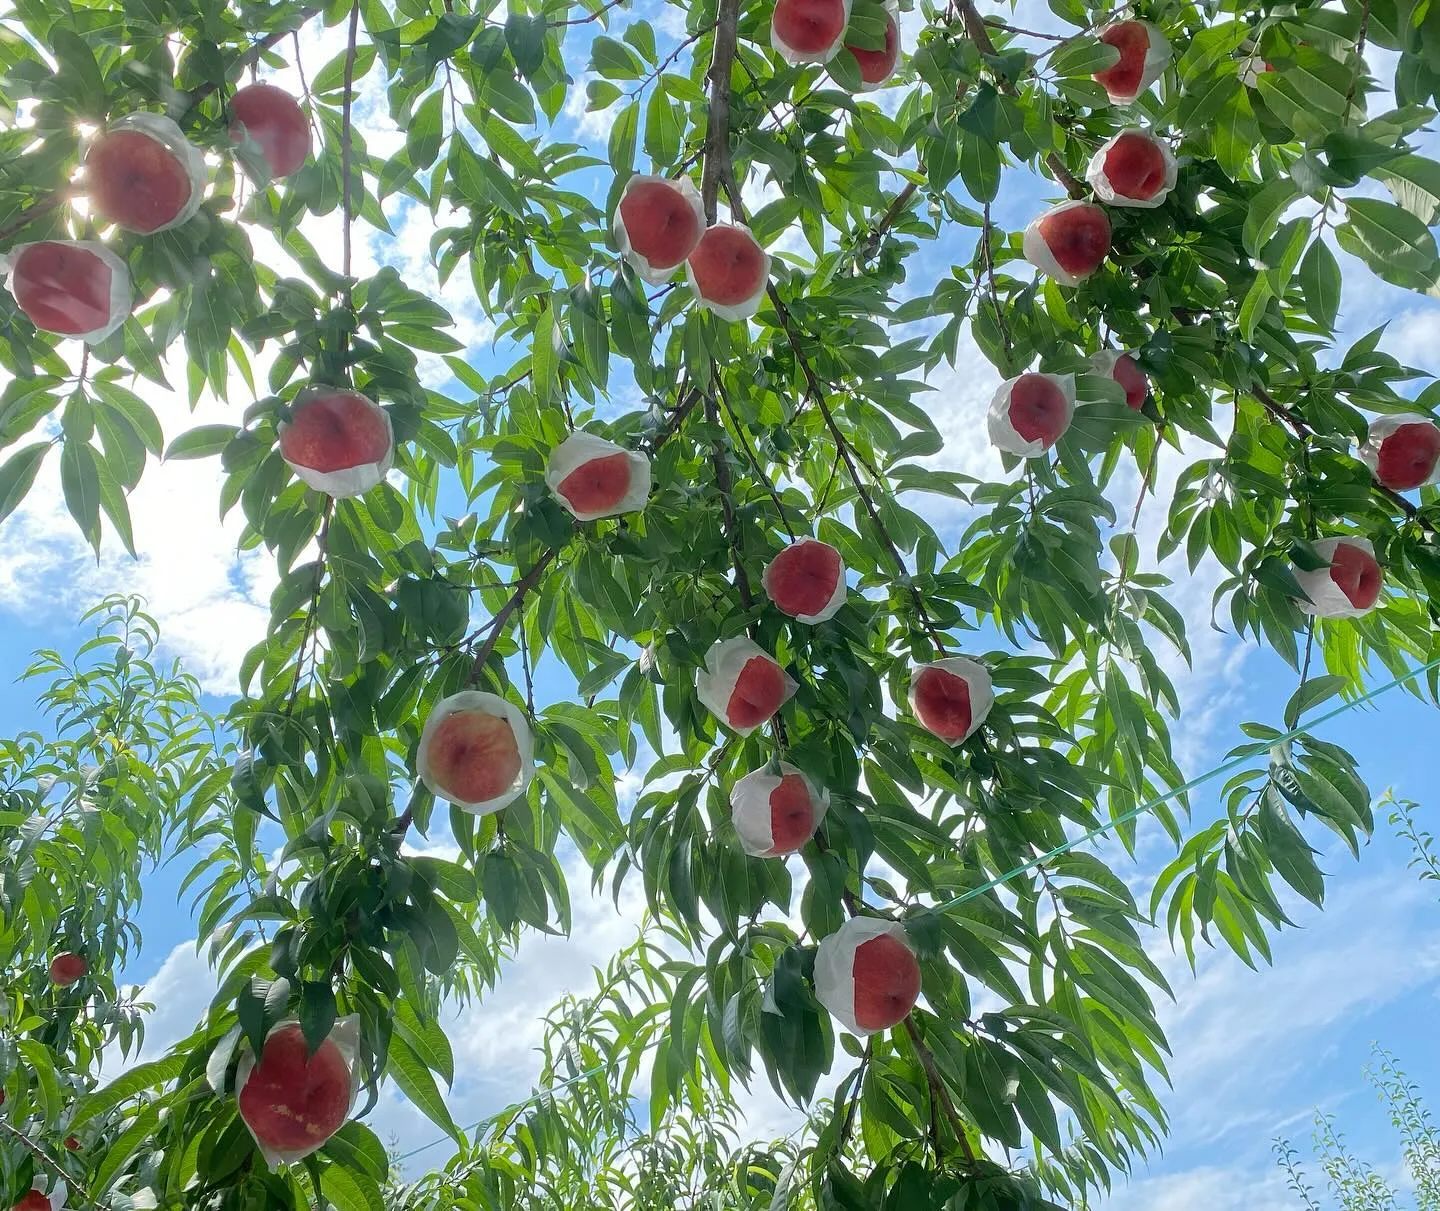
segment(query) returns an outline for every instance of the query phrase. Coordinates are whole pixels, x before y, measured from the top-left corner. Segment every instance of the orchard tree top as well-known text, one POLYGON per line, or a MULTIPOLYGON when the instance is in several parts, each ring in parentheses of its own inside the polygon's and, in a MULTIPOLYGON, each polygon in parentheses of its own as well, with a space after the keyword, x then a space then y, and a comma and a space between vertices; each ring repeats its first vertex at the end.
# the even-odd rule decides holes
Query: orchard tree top
POLYGON ((89 541, 135 545, 126 500, 154 458, 213 460, 218 502, 277 565, 270 634, 248 655, 224 731, 210 727, 187 684, 150 667, 148 625, 132 603, 78 664, 44 656, 62 740, 11 743, 0 806, 6 1023, 0 1042, 0 1197, 82 1207, 380 1208, 387 1158, 363 1120, 387 1078, 457 1141, 447 1172, 390 1197, 403 1206, 1007 1208, 1078 1204, 1160 1144, 1166 1049, 1143 932, 1159 918, 1193 956, 1196 935, 1266 958, 1285 885, 1319 905, 1325 886, 1301 823, 1318 820, 1355 846, 1372 830, 1370 795, 1347 753, 1296 726, 1315 705, 1436 661, 1438 385, 1377 350, 1380 331, 1337 349, 1341 260, 1406 290, 1436 291, 1440 166, 1418 151, 1440 94, 1440 8, 1398 0, 1248 7, 1149 0, 1119 11, 1063 0, 1025 21, 965 0, 902 9, 870 0, 659 3, 110 0, 17 0, 0 22, 0 241, 10 289, 0 297, 0 520, 56 459, 66 503, 89 541), (569 928, 568 860, 609 891, 641 886, 655 926, 547 1036, 547 1076, 568 1084, 467 1137, 445 1107, 455 1061, 437 1020, 442 997, 481 998, 523 932, 569 928), (1189 835, 1171 661, 1190 657, 1183 618, 1158 558, 1222 567, 1215 617, 1289 660, 1299 682, 1284 719, 1245 724, 1247 766, 1224 785, 1225 818, 1189 835), (223 975, 214 1005, 172 1054, 97 1089, 98 1055, 138 1029, 113 976, 131 946, 141 863, 176 849, 191 861, 200 935, 223 975), (947 368, 1001 382, 977 431, 998 452, 985 479, 945 466, 929 381, 947 368), (1112 821, 1126 845, 1149 806, 1181 849, 1142 908, 1121 876, 1072 839, 1112 821), (399 270, 422 252, 382 238, 426 213, 436 278, 489 316, 509 364, 454 339, 450 313, 399 270), (814 1113, 797 1140, 733 1155, 721 1125, 759 1080, 814 1113), (162 402, 176 390, 225 417, 163 441, 162 402), (385 107, 401 135, 383 152, 362 137, 360 103, 385 107), (1170 512, 1157 551, 1142 550, 1135 528, 1147 501, 1170 512), (617 797, 618 774, 638 767, 645 787, 633 804, 617 797), (604 147, 576 132, 580 112, 603 117, 604 147), (419 849, 449 834, 454 859, 419 849))

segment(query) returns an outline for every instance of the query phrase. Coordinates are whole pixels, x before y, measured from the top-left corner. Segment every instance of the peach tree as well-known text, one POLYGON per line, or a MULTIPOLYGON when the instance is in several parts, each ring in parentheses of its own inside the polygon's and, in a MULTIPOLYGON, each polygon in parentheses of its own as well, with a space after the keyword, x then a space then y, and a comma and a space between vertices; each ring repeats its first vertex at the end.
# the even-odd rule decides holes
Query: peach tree
POLYGON ((243 518, 243 546, 274 557, 270 628, 244 660, 224 729, 212 735, 185 682, 137 671, 149 639, 113 641, 114 671, 84 673, 74 737, 12 742, 0 810, 6 1022, 0 1045, 0 1206, 381 1209, 388 1158, 366 1120, 387 1080, 455 1140, 446 1170, 388 1197, 416 1207, 697 1206, 895 1208, 1075 1206, 1161 1143, 1166 1042, 1154 1009, 1167 981, 1145 948, 1158 921, 1188 950, 1217 936, 1252 963, 1323 881, 1308 829, 1327 826, 1354 848, 1373 828, 1369 793, 1345 750, 1298 727, 1314 706, 1436 659, 1438 386, 1378 349, 1383 331, 1339 341, 1343 285, 1370 298, 1436 291, 1440 166, 1422 152, 1440 86, 1440 17, 1408 0, 1252 7, 1144 0, 1124 10, 1053 0, 1048 13, 868 0, 633 2, 18 0, 0 24, 0 244, 8 289, 0 300, 0 519, 50 474, 88 542, 137 548, 127 497, 159 460, 208 459, 215 497, 180 505, 243 518), (546 1094, 464 1132, 441 1092, 456 1075, 441 1008, 483 1000, 526 935, 570 929, 572 883, 611 895, 637 888, 657 932, 547 1037, 546 1094), (1162 566, 1221 568, 1215 616, 1295 669, 1284 719, 1249 722, 1218 821, 1195 829, 1174 739, 1182 705, 1168 670, 1190 657, 1183 612, 1162 566), (164 1056, 100 1083, 98 1055, 134 1043, 136 1016, 114 987, 146 858, 178 853, 220 989, 195 1031, 164 1056), (1179 849, 1146 905, 1080 835, 1104 825, 1131 848, 1143 808, 1179 849), (725 1129, 761 1083, 809 1114, 788 1143, 750 1152, 725 1129), (996 454, 962 472, 936 418, 947 411, 996 454), (949 396, 998 377, 983 428, 949 396), (459 341, 440 292, 494 340, 459 341), (1155 550, 1138 537, 1146 503, 1167 513, 1155 550))

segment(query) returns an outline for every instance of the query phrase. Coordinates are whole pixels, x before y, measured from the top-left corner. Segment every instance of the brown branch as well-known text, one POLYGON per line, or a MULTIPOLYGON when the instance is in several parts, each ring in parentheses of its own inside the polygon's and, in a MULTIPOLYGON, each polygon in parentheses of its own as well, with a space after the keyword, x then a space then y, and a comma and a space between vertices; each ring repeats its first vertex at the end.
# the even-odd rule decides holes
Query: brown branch
POLYGON ((993 229, 991 214, 991 204, 988 200, 983 206, 983 223, 980 239, 989 296, 995 315, 997 326, 1002 337, 1008 362, 1013 353, 1013 343, 1005 317, 1001 308, 995 274, 995 266, 991 240, 993 229))
POLYGON ((861 243, 857 251, 858 258, 862 263, 874 255, 885 235, 907 208, 911 199, 919 188, 919 182, 909 181, 899 192, 876 224, 861 243))
POLYGON ((737 47, 737 26, 741 0, 719 0, 711 66, 708 73, 709 85, 709 108, 702 174, 702 200, 707 222, 712 224, 716 221, 719 190, 722 183, 730 190, 733 178, 729 140, 729 127, 731 92, 731 70, 737 47))
POLYGON ((474 660, 467 684, 474 685, 479 679, 487 662, 495 647, 509 617, 520 607, 528 593, 533 589, 557 555, 557 549, 552 547, 545 550, 533 566, 517 584, 511 596, 492 619, 488 628, 490 632, 474 660))
MULTIPOLYGON (((973 0, 960 0, 958 5, 967 33, 982 56, 995 57, 997 51, 991 39, 985 22, 976 8, 973 0)), ((1064 186, 1070 196, 1077 199, 1085 197, 1088 192, 1087 187, 1073 175, 1058 154, 1049 151, 1044 157, 1044 162, 1057 182, 1064 186)), ((1002 78, 997 78, 996 82, 1000 90, 1011 96, 1019 95, 1012 81, 1002 78)))
POLYGON ((317 539, 318 557, 312 595, 303 627, 301 641, 298 652, 296 671, 286 705, 285 716, 288 720, 292 717, 303 675, 307 649, 313 630, 318 630, 318 601, 325 575, 328 537, 335 501, 333 497, 327 497, 321 526, 317 539))
POLYGON ((109 1204, 98 1202, 89 1192, 43 1149, 26 1135, 8 1123, 0 1121, 0 1127, 27 1150, 60 1180, 77 1193, 84 1202, 108 1210, 109 1204))
POLYGON ((775 506, 777 518, 791 540, 795 541, 796 535, 788 521, 783 503, 773 483, 765 473, 746 433, 746 429, 734 411, 727 392, 717 372, 715 383, 721 404, 732 425, 754 473, 766 490, 775 506))
MULTIPOLYGON (((825 392, 801 346, 792 317, 774 285, 770 282, 767 286, 768 296, 777 313, 783 330, 798 362, 807 385, 807 392, 818 408, 836 444, 837 450, 857 494, 901 577, 908 582, 912 573, 884 523, 855 463, 855 453, 839 426, 827 402, 825 392)), ((923 626, 938 650, 944 654, 945 643, 930 617, 919 589, 911 582, 909 588, 923 626)))
POLYGON ((665 426, 656 436, 650 446, 652 454, 676 433, 685 419, 701 399, 701 391, 692 387, 680 399, 665 426))
MULTIPOLYGON (((961 1120, 954 1106, 933 1055, 922 1039, 920 1032, 912 1017, 904 1019, 904 1026, 924 1070, 932 1101, 939 1104, 968 1162, 973 1164, 977 1159, 961 1120)), ((934 1113, 932 1108, 932 1125, 934 1121, 934 1113)))
POLYGON ((547 22, 547 28, 555 28, 587 24, 597 20, 607 12, 621 4, 626 3, 628 0, 609 0, 601 8, 583 17, 559 21, 547 22))
MULTIPOLYGON (((1306 421, 1283 406, 1262 386, 1255 384, 1249 387, 1249 393, 1274 417, 1288 426, 1302 443, 1316 432, 1306 421)), ((1377 481, 1372 481, 1373 490, 1398 508, 1411 520, 1419 520, 1419 511, 1416 506, 1401 494, 1377 481)))
MULTIPOLYGON (((737 591, 743 607, 748 611, 753 608, 754 598, 744 565, 739 530, 733 501, 733 482, 722 446, 717 437, 712 443, 712 463, 716 484, 721 496, 724 531, 731 549, 737 591)), ((721 428, 715 404, 714 392, 706 394, 706 419, 717 428, 721 428)))
POLYGON ((1353 103, 1361 72, 1365 70, 1364 54, 1367 38, 1371 7, 1371 0, 1362 0, 1361 20, 1355 49, 1357 60, 1346 95, 1343 121, 1347 121, 1353 103))

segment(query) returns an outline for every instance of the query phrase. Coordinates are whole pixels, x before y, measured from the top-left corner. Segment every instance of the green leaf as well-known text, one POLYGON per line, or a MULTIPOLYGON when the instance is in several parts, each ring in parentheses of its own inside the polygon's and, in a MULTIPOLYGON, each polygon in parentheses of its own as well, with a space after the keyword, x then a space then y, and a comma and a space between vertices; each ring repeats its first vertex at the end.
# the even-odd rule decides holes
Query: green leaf
POLYGON ((71 439, 63 442, 60 467, 62 489, 67 508, 91 546, 98 552, 101 539, 99 516, 101 497, 99 462, 97 453, 88 443, 71 439))
POLYGON ((185 1066, 185 1056, 173 1055, 162 1059, 138 1065, 121 1074, 115 1080, 83 1098, 70 1122, 71 1131, 75 1131, 94 1119, 104 1115, 142 1093, 160 1088, 177 1079, 185 1066))
POLYGON ((386 1205, 378 1184, 368 1175, 353 1172, 338 1164, 329 1164, 322 1172, 321 1184, 325 1197, 337 1211, 386 1211, 386 1205))
POLYGON ((1256 831, 1265 845, 1267 856, 1286 883, 1317 907, 1323 906, 1324 880, 1315 861, 1314 852, 1288 815, 1278 793, 1272 788, 1261 795, 1261 804, 1256 817, 1256 831))
POLYGON ((1328 331, 1333 331, 1339 312, 1342 282, 1338 262, 1323 239, 1316 239, 1311 244, 1301 264, 1299 272, 1301 288, 1311 316, 1328 331))
POLYGON ((42 463, 51 446, 50 442, 37 442, 23 447, 12 454, 0 468, 0 523, 18 507, 33 484, 42 463))
POLYGON ((1285 210, 1300 195, 1292 181, 1287 178, 1281 178, 1268 183, 1250 198, 1242 230, 1242 240, 1244 248, 1251 256, 1258 257, 1261 250, 1274 234, 1285 210))
POLYGON ((1376 199, 1354 197, 1346 199, 1347 221, 1336 229, 1336 238, 1343 248, 1365 261, 1378 276, 1399 285, 1422 289, 1433 283, 1440 269, 1435 239, 1427 227, 1411 213, 1392 203, 1376 199))
POLYGON ((387 1059, 387 1073, 396 1083, 403 1094, 434 1123, 455 1140, 457 1144, 464 1146, 464 1138, 454 1121, 428 1069, 403 1037, 392 1036, 387 1059))
POLYGON ((1310 678, 1298 688, 1291 697, 1285 709, 1284 719, 1287 728, 1292 729, 1296 727, 1304 713, 1342 691, 1349 683, 1346 678, 1333 675, 1324 675, 1310 678))
POLYGON ((190 459, 210 456, 221 452, 240 431, 235 425, 213 424, 190 429, 172 441, 165 452, 165 459, 190 459))
POLYGON ((1398 205, 1429 227, 1440 221, 1440 162, 1418 155, 1404 155, 1390 161, 1374 173, 1387 186, 1398 205))

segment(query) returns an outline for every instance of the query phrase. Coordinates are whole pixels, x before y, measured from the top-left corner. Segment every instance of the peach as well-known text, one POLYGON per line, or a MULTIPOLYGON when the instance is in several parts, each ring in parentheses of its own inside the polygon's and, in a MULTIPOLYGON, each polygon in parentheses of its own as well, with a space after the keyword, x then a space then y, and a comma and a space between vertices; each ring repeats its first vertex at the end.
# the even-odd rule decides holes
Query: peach
POLYGON ((586 432, 572 434, 552 451, 546 470, 546 482, 552 494, 577 520, 586 521, 644 509, 651 487, 651 467, 647 457, 586 432))
POLYGON ((778 762, 779 774, 772 773, 768 767, 753 771, 737 781, 730 795, 733 822, 743 850, 752 856, 774 857, 796 852, 811 838, 828 810, 829 792, 816 787, 801 770, 784 762, 778 762))
POLYGON ((1130 354, 1114 350, 1103 350, 1092 356, 1091 363, 1096 374, 1112 378, 1125 391, 1125 401, 1128 407, 1136 411, 1142 410, 1149 393, 1148 378, 1130 354))
POLYGON ((826 621, 835 614, 844 603, 846 595, 845 570, 838 550, 829 544, 804 536, 781 551, 767 566, 762 577, 762 587, 779 610, 803 623, 812 624, 826 621))
POLYGON ((1069 427, 1074 411, 1075 395, 1074 376, 1029 372, 1003 382, 993 397, 987 419, 989 438, 997 448, 1020 457, 1031 457, 1042 454, 1053 446, 1069 427))
POLYGON ((14 1206, 13 1211, 52 1211, 52 1203, 49 1196, 37 1189, 32 1189, 23 1196, 14 1206))
POLYGON ((874 917, 853 917, 836 932, 823 939, 817 949, 814 972, 816 996, 824 1007, 855 1035, 866 1035, 898 1025, 912 1011, 921 991, 920 966, 901 923, 874 917))
POLYGON ((771 31, 772 46, 783 59, 792 65, 827 62, 841 47, 851 11, 851 0, 777 0, 772 16, 771 31))
POLYGON ((919 666, 912 676, 908 696, 910 707, 920 725, 937 737, 953 746, 960 744, 976 731, 988 715, 994 700, 992 679, 984 665, 965 657, 950 657, 919 666))
POLYGON ((237 1101, 241 1118, 269 1162, 299 1160, 322 1146, 347 1120, 357 1087, 353 1074, 356 1018, 340 1019, 312 1054, 298 1022, 280 1022, 268 1033, 258 1061, 247 1047, 236 1071, 237 1101))
POLYGON ((130 274, 125 260, 97 241, 44 241, 16 246, 0 262, 9 276, 9 287, 19 307, 37 328, 96 344, 124 323, 130 312, 133 298, 130 274))
POLYGON ((652 176, 636 175, 629 179, 621 196, 612 225, 617 245, 625 257, 645 281, 658 285, 668 281, 694 251, 706 228, 705 211, 698 191, 687 176, 674 180, 652 176))
POLYGON ((265 163, 272 179, 284 178, 300 170, 311 152, 310 126, 298 102, 284 90, 266 83, 256 83, 237 90, 230 102, 231 123, 229 129, 230 140, 265 163))
POLYGON ((1302 612, 1323 618, 1356 618, 1368 613, 1377 604, 1383 581, 1383 573, 1374 555, 1372 544, 1365 538, 1347 536, 1318 540, 1312 544, 1318 555, 1329 560, 1329 565, 1312 571, 1294 567, 1293 573, 1309 600, 1296 600, 1302 612))
POLYGON ((772 717, 798 687, 771 656, 744 635, 712 644, 706 656, 706 667, 697 676, 696 690, 701 701, 715 716, 740 735, 747 735, 772 717))
POLYGON ((291 406, 291 418, 279 425, 279 448, 282 457, 305 484, 337 499, 362 495, 382 480, 393 462, 393 433, 388 413, 371 399, 351 389, 314 385, 301 391, 291 406))
POLYGON ((1030 223, 1023 236, 1024 255, 1038 269, 1063 285, 1075 285, 1098 270, 1111 249, 1111 227, 1104 209, 1095 203, 1072 200, 1053 207, 1030 223))
POLYGON ((49 966, 49 975, 52 983, 60 987, 69 987, 84 977, 88 971, 88 962, 83 956, 67 952, 54 957, 49 966))
POLYGON ((886 26, 883 49, 868 49, 846 43, 845 48, 854 58, 858 66, 864 91, 879 88, 895 74, 899 60, 899 30, 896 7, 892 4, 886 4, 886 26))
POLYGON ((1092 157, 1087 172, 1087 179, 1101 201, 1114 206, 1137 208, 1153 208, 1161 205, 1176 183, 1178 166, 1166 142, 1143 130, 1129 129, 1118 133, 1106 142, 1092 157))
POLYGON ((81 1147, 81 1143, 77 1137, 70 1135, 65 1138, 64 1143, 64 1147, 70 1151, 78 1151, 81 1147))
POLYGON ((181 224, 193 216, 202 202, 206 172, 203 152, 188 142, 172 119, 153 113, 132 113, 95 137, 85 154, 85 180, 92 207, 100 217, 134 233, 153 234, 181 224))
POLYGON ((765 292, 769 274, 770 258, 744 225, 716 224, 705 232, 686 262, 687 278, 698 303, 723 319, 734 321, 747 319, 754 315, 765 292))
POLYGON ((1373 471, 1378 482, 1385 487, 1400 491, 1417 488, 1433 481, 1440 458, 1440 429, 1430 417, 1416 413, 1405 413, 1377 418, 1370 426, 1367 440, 1359 449, 1359 456, 1373 471))
POLYGON ((1120 58, 1114 65, 1094 74, 1094 79, 1104 87, 1112 104, 1123 105, 1131 104, 1157 81, 1170 61, 1171 53, 1169 44, 1161 30, 1149 22, 1129 20, 1107 26, 1098 33, 1099 40, 1118 49, 1120 58))
POLYGON ((417 770, 422 781, 435 795, 477 815, 500 810, 525 790, 533 776, 533 740, 526 717, 513 705, 493 693, 464 690, 443 700, 432 710, 423 727, 417 757, 417 770))

